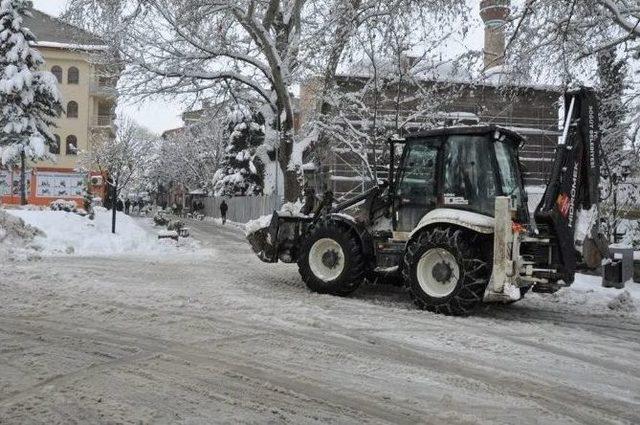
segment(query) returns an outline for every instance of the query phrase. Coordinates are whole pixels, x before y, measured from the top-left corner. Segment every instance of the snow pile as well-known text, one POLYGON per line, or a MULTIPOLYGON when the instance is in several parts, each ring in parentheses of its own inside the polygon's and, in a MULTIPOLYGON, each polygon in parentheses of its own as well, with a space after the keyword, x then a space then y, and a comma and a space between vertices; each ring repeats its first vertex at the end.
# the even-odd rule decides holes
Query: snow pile
POLYGON ((45 254, 53 255, 66 254, 73 254, 86 256, 95 255, 111 255, 127 253, 146 253, 165 252, 175 250, 175 242, 168 240, 159 241, 156 235, 146 231, 142 228, 130 217, 121 213, 117 214, 116 234, 111 234, 111 211, 96 210, 94 221, 74 213, 58 211, 36 211, 12 210, 8 213, 24 220, 25 222, 42 230, 45 234, 36 236, 34 242, 40 246, 45 254))
POLYGON ((254 220, 247 222, 244 227, 245 233, 248 236, 262 229, 269 227, 273 216, 271 215, 264 215, 254 220))
POLYGON ((5 210, 0 210, 0 261, 5 258, 11 258, 15 259, 16 254, 25 253, 29 256, 33 248, 30 244, 36 236, 43 236, 42 232, 38 229, 28 225, 22 220, 9 214, 5 210))
POLYGON ((530 305, 534 308, 544 310, 549 308, 549 302, 553 303, 562 310, 578 314, 599 315, 609 315, 613 312, 624 315, 633 314, 639 314, 634 303, 634 299, 640 299, 640 284, 632 283, 627 283, 624 289, 608 288, 602 287, 602 276, 576 274, 576 280, 572 285, 553 294, 544 294, 528 293, 521 305, 530 305))
POLYGON ((633 298, 629 292, 626 290, 617 296, 607 304, 608 308, 615 311, 628 312, 632 312, 636 311, 636 307, 634 303, 633 298))
POLYGON ((281 210, 277 213, 282 216, 299 217, 306 217, 305 215, 300 213, 301 210, 304 205, 300 200, 295 202, 289 202, 282 205, 281 210))
MULTIPOLYGON (((270 225, 273 215, 265 215, 248 222, 244 225, 245 235, 248 236, 262 229, 266 229, 270 225)), ((278 216, 297 217, 308 217, 300 212, 304 204, 299 201, 295 202, 289 202, 282 205, 281 210, 277 212, 278 216)))

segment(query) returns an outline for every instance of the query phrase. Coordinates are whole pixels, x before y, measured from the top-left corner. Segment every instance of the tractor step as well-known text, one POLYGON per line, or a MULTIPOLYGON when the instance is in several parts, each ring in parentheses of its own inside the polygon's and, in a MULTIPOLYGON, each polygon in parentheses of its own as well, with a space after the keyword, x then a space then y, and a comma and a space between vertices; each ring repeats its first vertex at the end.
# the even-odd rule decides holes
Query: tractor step
POLYGON ((556 292, 563 287, 567 286, 566 285, 562 285, 555 283, 536 283, 532 288, 532 292, 537 293, 554 293, 556 292))
POLYGON ((375 244, 376 263, 378 268, 385 269, 399 266, 400 265, 406 244, 407 243, 403 241, 390 240, 386 242, 379 242, 375 244))

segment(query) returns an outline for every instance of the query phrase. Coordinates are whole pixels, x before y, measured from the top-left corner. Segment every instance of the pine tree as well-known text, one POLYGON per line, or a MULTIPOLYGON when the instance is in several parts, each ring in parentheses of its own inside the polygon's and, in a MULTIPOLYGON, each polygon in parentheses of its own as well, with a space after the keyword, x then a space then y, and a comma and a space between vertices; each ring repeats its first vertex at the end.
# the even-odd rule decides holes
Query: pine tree
MULTIPOLYGON (((25 160, 40 160, 50 156, 47 147, 56 142, 50 128, 54 127, 54 119, 59 116, 61 101, 55 77, 49 72, 43 70, 44 60, 38 51, 32 47, 36 40, 34 34, 23 25, 24 18, 31 16, 32 1, 27 0, 0 0, 0 166, 11 167, 20 163, 24 174, 25 160)), ((23 199, 24 203, 24 184, 22 184, 23 199)))
POLYGON ((256 154, 257 148, 263 144, 265 135, 263 130, 264 126, 264 120, 261 115, 245 110, 236 109, 229 115, 228 138, 228 143, 225 149, 226 152, 220 168, 214 178, 214 191, 216 196, 234 196, 257 195, 261 194, 263 189, 263 180, 264 166, 256 154))

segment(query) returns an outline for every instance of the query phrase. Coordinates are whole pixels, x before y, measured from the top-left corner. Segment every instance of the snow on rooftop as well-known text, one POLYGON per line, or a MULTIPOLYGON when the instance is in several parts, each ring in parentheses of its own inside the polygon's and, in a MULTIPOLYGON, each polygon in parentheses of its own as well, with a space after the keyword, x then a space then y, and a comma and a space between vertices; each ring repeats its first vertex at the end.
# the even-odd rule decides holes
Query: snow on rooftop
POLYGON ((108 51, 109 47, 105 45, 89 45, 70 43, 66 43, 43 41, 39 41, 31 44, 35 47, 42 48, 53 48, 73 50, 96 51, 108 51))
MULTIPOLYGON (((492 67, 479 76, 472 74, 467 66, 454 61, 431 62, 423 61, 408 66, 407 71, 414 79, 450 84, 467 84, 486 87, 504 87, 556 92, 561 92, 562 88, 554 85, 514 80, 505 67, 492 67)), ((336 75, 339 78, 351 78, 368 79, 373 77, 373 67, 365 59, 352 63, 348 68, 339 70, 336 75)), ((397 65, 390 61, 385 61, 377 64, 378 75, 397 75, 397 65)))

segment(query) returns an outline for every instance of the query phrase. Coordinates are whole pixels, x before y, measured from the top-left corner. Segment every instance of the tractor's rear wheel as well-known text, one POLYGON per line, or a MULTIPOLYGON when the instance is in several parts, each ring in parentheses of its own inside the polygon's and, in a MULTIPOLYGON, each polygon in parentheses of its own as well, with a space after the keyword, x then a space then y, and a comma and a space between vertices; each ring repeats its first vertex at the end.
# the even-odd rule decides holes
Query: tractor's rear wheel
POLYGON ((490 269, 482 251, 483 243, 481 236, 473 232, 457 228, 446 228, 439 227, 426 230, 408 243, 404 258, 403 277, 414 302, 419 308, 448 315, 465 315, 482 303, 482 298, 490 277, 490 269))
POLYGON ((303 240, 298 261, 299 273, 309 289, 315 292, 343 296, 348 295, 357 289, 365 277, 365 263, 361 248, 356 235, 345 226, 331 221, 318 223, 303 240))

